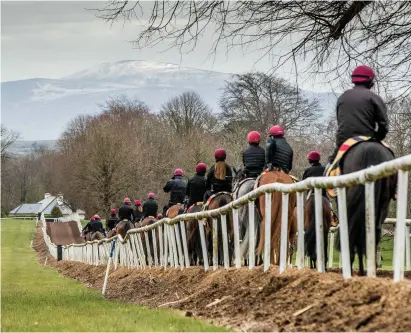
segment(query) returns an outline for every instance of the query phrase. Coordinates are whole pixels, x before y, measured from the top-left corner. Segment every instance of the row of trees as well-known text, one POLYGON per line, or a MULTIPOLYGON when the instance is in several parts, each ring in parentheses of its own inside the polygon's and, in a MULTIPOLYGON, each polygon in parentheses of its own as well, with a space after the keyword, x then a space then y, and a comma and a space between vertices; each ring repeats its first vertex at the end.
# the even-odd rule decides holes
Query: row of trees
MULTIPOLYGON (((282 124, 286 129, 286 135, 295 152, 293 174, 300 178, 307 163, 306 157, 309 150, 318 149, 326 158, 333 148, 335 133, 335 119, 324 120, 317 101, 308 100, 297 89, 280 79, 267 77, 264 73, 235 75, 225 88, 220 103, 222 112, 216 115, 196 92, 188 91, 165 102, 158 114, 153 114, 143 102, 124 98, 109 101, 103 106, 100 114, 93 116, 78 116, 70 122, 58 141, 57 149, 51 151, 38 147, 25 156, 3 160, 2 177, 2 211, 7 212, 21 202, 35 202, 46 192, 56 193, 62 191, 73 207, 85 209, 89 215, 97 212, 104 215, 110 207, 116 207, 126 195, 134 199, 143 199, 150 190, 156 193, 161 203, 165 203, 167 199, 162 189, 175 167, 183 168, 188 176, 193 175, 195 165, 201 161, 210 166, 213 162, 213 153, 216 148, 223 147, 228 151, 228 164, 238 167, 242 165, 242 151, 247 145, 246 136, 248 131, 257 129, 264 135, 272 124, 282 124)), ((391 141, 398 154, 404 154, 411 149, 409 101, 390 104, 392 122, 391 141)))

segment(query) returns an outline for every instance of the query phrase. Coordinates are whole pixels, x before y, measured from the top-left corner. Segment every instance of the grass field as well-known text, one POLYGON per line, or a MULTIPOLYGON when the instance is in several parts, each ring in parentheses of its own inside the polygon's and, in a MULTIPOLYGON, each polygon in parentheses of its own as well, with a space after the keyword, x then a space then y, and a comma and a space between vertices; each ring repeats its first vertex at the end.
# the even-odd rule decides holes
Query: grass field
POLYGON ((55 269, 41 266, 38 262, 34 250, 30 248, 30 242, 33 236, 35 225, 35 221, 19 220, 1 220, 1 252, 2 256, 1 279, 1 308, 2 312, 1 321, 1 331, 150 331, 224 331, 226 330, 193 319, 184 317, 170 310, 150 310, 134 304, 126 304, 105 299, 97 291, 84 287, 80 282, 59 276, 55 269))

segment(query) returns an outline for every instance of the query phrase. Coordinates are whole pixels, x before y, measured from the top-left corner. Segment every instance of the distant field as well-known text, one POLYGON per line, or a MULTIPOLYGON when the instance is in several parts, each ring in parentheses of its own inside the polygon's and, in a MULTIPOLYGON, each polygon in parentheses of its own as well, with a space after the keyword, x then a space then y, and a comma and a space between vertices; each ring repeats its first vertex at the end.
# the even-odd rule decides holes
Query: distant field
POLYGON ((35 228, 35 222, 26 220, 1 220, 1 248, 2 260, 1 271, 2 275, 1 286, 1 323, 2 331, 106 331, 217 331, 226 331, 194 319, 184 317, 170 310, 150 310, 134 304, 128 304, 104 299, 102 295, 96 291, 85 287, 80 282, 60 276, 55 269, 41 266, 38 262, 34 250, 29 247, 35 228))

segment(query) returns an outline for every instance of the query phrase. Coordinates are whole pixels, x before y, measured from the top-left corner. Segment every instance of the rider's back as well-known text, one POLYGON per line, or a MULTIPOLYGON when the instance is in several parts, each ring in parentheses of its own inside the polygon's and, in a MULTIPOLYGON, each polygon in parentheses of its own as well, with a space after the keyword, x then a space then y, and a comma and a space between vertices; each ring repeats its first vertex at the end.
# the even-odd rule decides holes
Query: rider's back
POLYGON ((213 190, 213 192, 223 192, 221 191, 231 192, 232 188, 232 172, 230 166, 224 162, 217 162, 216 164, 211 167, 207 175, 206 186, 207 190, 213 190), (225 171, 225 176, 221 178, 217 175, 216 174, 216 169, 217 163, 224 163, 225 171))
POLYGON ((388 121, 386 107, 382 99, 369 89, 361 85, 358 85, 353 88, 346 91, 338 98, 337 105, 337 119, 338 123, 337 138, 337 145, 339 146, 344 143, 347 139, 357 136, 365 136, 374 137, 379 140, 383 140, 388 132, 388 121), (378 124, 378 131, 376 131, 376 124, 378 124))
POLYGON ((133 221, 133 208, 129 205, 125 204, 121 206, 118 211, 119 219, 120 221, 126 219, 130 221, 133 221))
POLYGON ((143 202, 143 209, 144 217, 152 216, 155 217, 157 216, 158 206, 157 202, 154 199, 150 198, 143 202))
POLYGON ((266 163, 270 164, 274 167, 282 169, 286 174, 292 170, 293 154, 293 150, 284 137, 278 138, 271 138, 267 141, 266 148, 266 163))
POLYGON ((186 193, 189 198, 190 202, 190 203, 194 204, 194 203, 203 201, 203 198, 206 191, 206 179, 204 175, 200 175, 196 174, 189 181, 187 187, 187 191, 186 193))
POLYGON ((303 180, 310 177, 321 177, 324 175, 325 167, 320 163, 313 163, 312 165, 304 170, 304 173, 302 179, 303 180))
POLYGON ((165 186, 163 188, 166 193, 170 193, 170 202, 174 203, 175 204, 179 203, 183 203, 186 191, 187 185, 187 181, 181 176, 174 176, 174 179, 169 180, 165 186))
POLYGON ((264 169, 265 165, 265 150, 257 144, 250 144, 250 146, 244 150, 243 154, 243 158, 244 170, 248 177, 255 177, 259 175, 264 169))

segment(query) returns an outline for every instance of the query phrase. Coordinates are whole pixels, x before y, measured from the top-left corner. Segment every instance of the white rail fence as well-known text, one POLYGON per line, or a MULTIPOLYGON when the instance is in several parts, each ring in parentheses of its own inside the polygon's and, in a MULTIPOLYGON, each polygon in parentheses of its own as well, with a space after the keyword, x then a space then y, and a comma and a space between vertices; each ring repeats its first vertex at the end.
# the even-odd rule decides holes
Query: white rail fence
MULTIPOLYGON (((227 228, 227 214, 232 214, 234 231, 234 267, 239 268, 244 258, 240 258, 239 225, 238 207, 249 205, 249 230, 254 230, 255 218, 254 214, 255 200, 259 197, 265 195, 266 203, 265 235, 264 246, 264 271, 268 270, 270 265, 270 233, 271 197, 273 192, 282 192, 282 208, 280 252, 280 274, 290 266, 286 254, 288 237, 287 233, 288 225, 288 199, 290 193, 297 193, 297 224, 298 232, 297 243, 296 266, 300 269, 304 267, 304 191, 314 189, 315 200, 317 265, 318 272, 325 272, 325 261, 322 213, 322 196, 321 192, 323 188, 337 188, 338 198, 338 212, 341 249, 341 265, 344 278, 351 278, 351 273, 346 198, 346 188, 354 185, 365 184, 366 202, 367 276, 376 276, 375 244, 374 189, 375 181, 398 173, 397 204, 393 262, 394 282, 404 278, 404 264, 407 255, 407 269, 410 269, 409 264, 410 220, 406 220, 408 182, 408 175, 411 168, 411 154, 397 159, 353 173, 336 177, 324 177, 310 178, 294 184, 273 183, 262 186, 242 197, 218 209, 180 215, 172 219, 164 218, 149 226, 129 230, 124 239, 119 235, 110 239, 62 246, 62 259, 82 262, 94 265, 105 264, 111 259, 109 250, 113 250, 115 270, 119 266, 131 268, 162 267, 178 267, 182 269, 190 266, 187 242, 186 221, 197 221, 199 229, 205 270, 209 270, 209 263, 205 237, 204 219, 211 218, 213 222, 212 243, 214 243, 212 257, 213 269, 218 269, 218 247, 222 245, 224 268, 229 268, 229 258, 227 228), (222 244, 218 243, 217 230, 221 227, 222 234, 222 244), (151 234, 153 243, 150 249, 149 234, 151 234), (221 216, 221 224, 216 220, 221 216)), ((251 270, 255 265, 255 239, 250 231, 248 263, 251 270)), ((56 257, 56 245, 52 244, 43 227, 44 238, 51 254, 56 257)))

